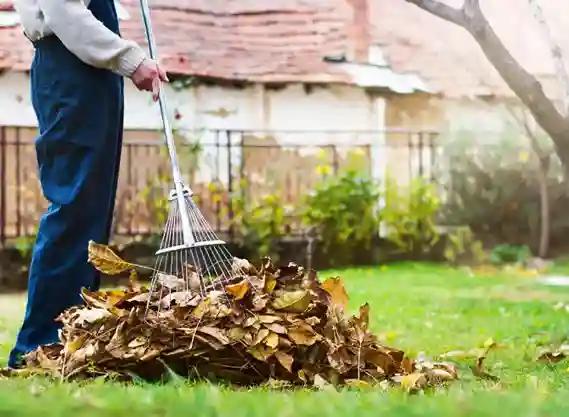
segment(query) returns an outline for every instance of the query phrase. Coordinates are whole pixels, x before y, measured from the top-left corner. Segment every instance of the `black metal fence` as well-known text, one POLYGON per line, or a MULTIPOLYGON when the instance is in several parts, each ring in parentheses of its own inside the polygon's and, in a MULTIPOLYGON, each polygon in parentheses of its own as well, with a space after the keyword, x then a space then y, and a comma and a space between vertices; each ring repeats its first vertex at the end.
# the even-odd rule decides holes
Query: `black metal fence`
MULTIPOLYGON (((436 132, 395 130, 377 131, 270 131, 203 130, 191 132, 178 132, 179 157, 185 179, 197 195, 204 214, 218 232, 227 231, 236 198, 257 198, 267 193, 277 193, 288 204, 296 204, 324 174, 332 175, 350 164, 374 176, 386 171, 377 168, 384 167, 399 180, 404 182, 418 176, 431 176, 437 159, 436 132)), ((115 234, 129 236, 150 234, 162 228, 159 203, 170 188, 170 165, 160 132, 126 131, 122 159, 114 227, 115 234)), ((34 235, 39 218, 47 206, 38 180, 34 141, 36 129, 4 126, 0 131, 0 246, 17 237, 34 235)))

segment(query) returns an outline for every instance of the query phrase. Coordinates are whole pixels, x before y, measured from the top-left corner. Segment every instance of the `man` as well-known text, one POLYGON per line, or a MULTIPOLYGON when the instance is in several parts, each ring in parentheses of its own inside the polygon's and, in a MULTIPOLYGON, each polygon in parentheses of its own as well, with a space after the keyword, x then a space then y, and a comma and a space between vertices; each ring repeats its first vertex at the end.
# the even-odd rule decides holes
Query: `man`
POLYGON ((108 243, 113 213, 122 143, 123 115, 123 77, 130 78, 138 89, 151 92, 156 102, 161 79, 166 82, 166 75, 136 43, 121 38, 114 0, 16 0, 15 7, 20 16, 24 32, 34 45, 35 51, 30 73, 32 103, 38 120, 40 134, 36 141, 37 160, 43 193, 51 205, 41 218, 29 273, 28 298, 25 316, 8 364, 12 369, 22 366, 22 355, 41 345, 57 342, 59 325, 54 320, 64 309, 81 303, 80 288, 98 289, 99 276, 87 262, 87 249, 89 240, 108 243))

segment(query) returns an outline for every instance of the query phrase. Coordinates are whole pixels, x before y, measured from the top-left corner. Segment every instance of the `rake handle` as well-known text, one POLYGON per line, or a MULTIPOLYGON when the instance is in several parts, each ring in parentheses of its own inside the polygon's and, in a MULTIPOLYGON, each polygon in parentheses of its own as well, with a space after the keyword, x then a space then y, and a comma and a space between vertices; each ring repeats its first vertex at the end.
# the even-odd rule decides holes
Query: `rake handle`
MULTIPOLYGON (((174 141, 173 131, 168 116, 166 97, 163 87, 163 83, 159 79, 159 103, 161 118, 167 146, 170 158, 175 189, 181 217, 184 244, 189 245, 195 243, 195 239, 191 230, 188 209, 185 201, 184 192, 184 186, 179 166, 177 154, 174 141)), ((157 61, 157 50, 150 17, 150 11, 147 0, 140 0, 140 4, 145 33, 149 48, 150 58, 157 61)))

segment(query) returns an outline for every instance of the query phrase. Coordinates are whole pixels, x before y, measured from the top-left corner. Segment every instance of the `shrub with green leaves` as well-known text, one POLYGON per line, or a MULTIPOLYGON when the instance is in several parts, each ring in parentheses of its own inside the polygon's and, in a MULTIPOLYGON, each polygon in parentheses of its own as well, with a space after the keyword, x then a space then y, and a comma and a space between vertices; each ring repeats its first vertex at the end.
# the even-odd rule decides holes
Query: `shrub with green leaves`
POLYGON ((348 262, 354 257, 354 252, 363 248, 369 248, 375 236, 377 236, 379 224, 377 205, 380 194, 377 183, 363 175, 355 169, 350 168, 335 175, 327 175, 316 185, 311 193, 305 198, 301 213, 302 222, 304 226, 313 230, 317 233, 325 251, 336 258, 338 262, 348 262))
POLYGON ((479 259, 482 255, 482 248, 480 243, 476 242, 468 226, 445 230, 441 229, 437 223, 438 215, 442 206, 437 187, 435 184, 421 177, 413 179, 407 187, 401 186, 389 176, 385 183, 384 191, 385 205, 380 212, 380 219, 388 240, 394 244, 400 252, 419 257, 432 254, 436 247, 440 247, 446 261, 455 262, 459 256, 464 255, 479 259))
POLYGON ((530 248, 526 245, 519 245, 501 244, 493 248, 491 255, 491 259, 492 263, 497 265, 508 264, 525 264, 528 262, 532 255, 530 248))
POLYGON ((274 261, 278 261, 276 247, 280 239, 287 235, 290 212, 290 208, 283 203, 279 193, 275 193, 267 194, 257 200, 252 201, 251 199, 247 198, 246 193, 235 192, 232 201, 232 206, 233 216, 231 220, 237 242, 246 247, 254 249, 258 256, 270 256, 274 261))
MULTIPOLYGON (((490 141, 478 136, 466 136, 449 139, 442 147, 437 178, 445 192, 445 203, 438 222, 447 225, 468 225, 475 235, 489 245, 501 244, 526 245, 536 248, 539 242, 541 229, 541 218, 540 201, 543 184, 540 183, 540 175, 545 174, 549 205, 551 242, 563 244, 569 228, 569 219, 565 214, 569 198, 569 189, 563 178, 561 165, 557 157, 553 154, 548 162, 547 172, 541 173, 538 159, 529 145, 529 140, 521 135, 512 135, 494 138, 490 141)), ((547 141, 541 140, 545 142, 541 146, 548 151, 547 141)))

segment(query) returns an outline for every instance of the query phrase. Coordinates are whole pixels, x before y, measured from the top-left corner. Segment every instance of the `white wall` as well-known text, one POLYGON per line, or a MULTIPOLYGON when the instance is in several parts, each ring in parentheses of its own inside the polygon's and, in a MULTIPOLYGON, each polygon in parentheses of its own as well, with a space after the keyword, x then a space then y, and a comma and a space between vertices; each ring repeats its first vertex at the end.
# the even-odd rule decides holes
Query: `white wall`
MULTIPOLYGON (((309 94, 305 93, 302 86, 294 85, 282 90, 264 90, 260 85, 241 90, 227 88, 202 86, 181 91, 175 91, 167 85, 167 95, 170 113, 177 110, 183 117, 175 123, 177 128, 186 129, 204 128, 213 129, 286 130, 349 130, 378 129, 374 121, 374 106, 362 89, 345 86, 334 86, 330 88, 316 88, 309 94)), ((30 100, 28 76, 22 73, 6 73, 0 77, 0 125, 25 126, 37 126, 30 100)), ((126 108, 125 129, 151 129, 160 128, 161 124, 159 116, 158 105, 152 102, 148 94, 137 91, 127 80, 125 102, 126 108)))
MULTIPOLYGON (((199 130, 204 129, 224 129, 258 131, 260 137, 265 130, 290 131, 277 133, 273 137, 282 145, 294 143, 313 144, 333 143, 350 146, 357 141, 368 143, 376 139, 368 135, 355 135, 349 131, 366 130, 380 130, 384 128, 384 106, 378 106, 376 101, 365 94, 363 89, 347 86, 316 87, 308 93, 301 85, 292 85, 284 89, 266 89, 260 85, 242 89, 202 86, 176 91, 170 86, 166 87, 169 111, 173 127, 185 131, 207 143, 212 143, 215 138, 199 130), (182 116, 176 121, 173 116, 177 112, 182 116)), ((23 73, 6 73, 0 76, 0 126, 38 126, 31 104, 29 90, 29 77, 23 73)), ((153 103, 149 94, 137 91, 127 79, 125 95, 125 130, 145 130, 162 129, 158 103, 153 103)), ((223 149, 214 155, 209 155, 206 147, 204 158, 205 166, 200 172, 201 180, 211 180, 214 161, 221 159, 220 166, 225 168, 227 155, 223 149)), ((237 146, 233 150, 235 160, 238 164, 240 150, 237 146)), ((220 176, 227 178, 227 173, 221 172, 220 176)), ((239 141, 237 134, 232 140, 239 141)))
POLYGON ((514 111, 516 115, 521 115, 520 109, 524 109, 520 105, 512 104, 507 105, 503 103, 495 102, 486 102, 478 100, 445 100, 440 104, 444 109, 444 124, 443 128, 450 133, 459 133, 463 131, 478 132, 485 133, 483 140, 490 142, 500 139, 500 135, 513 131, 522 131, 523 127, 510 112, 514 111))

